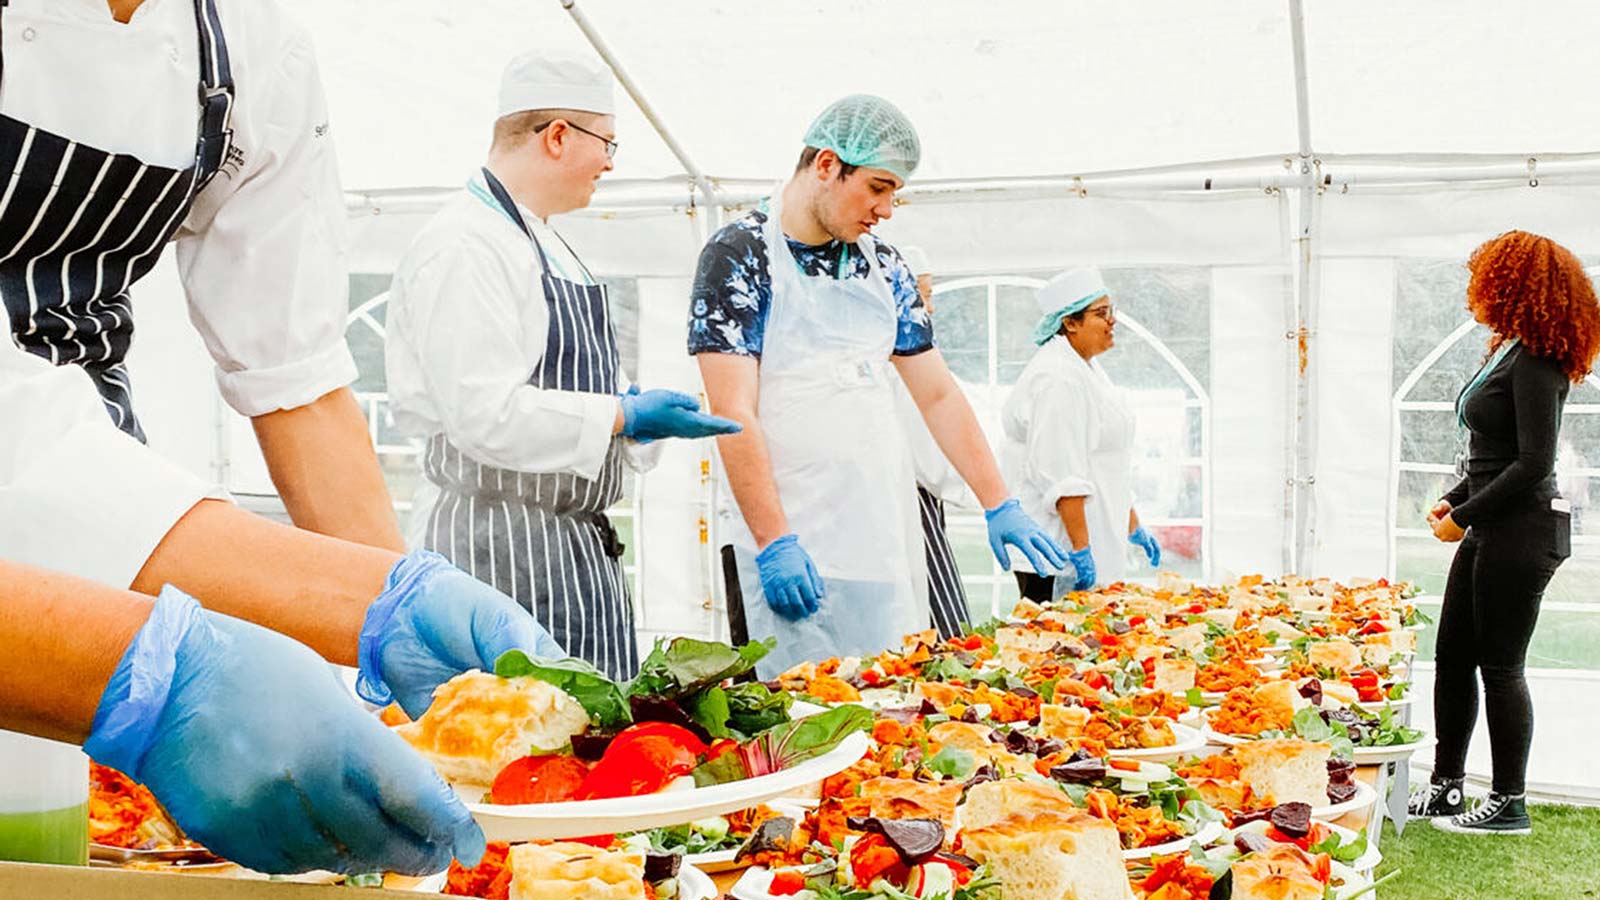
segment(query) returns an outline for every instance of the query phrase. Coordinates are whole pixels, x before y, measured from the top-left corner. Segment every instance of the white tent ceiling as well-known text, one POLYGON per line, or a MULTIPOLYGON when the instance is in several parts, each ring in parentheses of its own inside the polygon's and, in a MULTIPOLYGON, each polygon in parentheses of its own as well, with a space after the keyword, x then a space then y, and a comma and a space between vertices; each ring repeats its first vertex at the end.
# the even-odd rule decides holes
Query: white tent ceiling
MULTIPOLYGON (((919 179, 1054 175, 1291 154, 1298 149, 1289 0, 1143 0, 1131 3, 1050 0, 981 4, 948 0, 813 0, 780 4, 730 0, 579 0, 585 12, 694 162, 712 176, 775 179, 791 165, 805 126, 822 105, 848 92, 874 92, 897 102, 917 124, 926 152, 919 179)), ((1600 150, 1594 47, 1600 46, 1600 18, 1585 0, 1510 5, 1484 0, 1414 0, 1403 5, 1371 0, 1307 0, 1305 18, 1312 146, 1321 153, 1539 153, 1600 150)), ((484 154, 499 68, 512 54, 534 46, 584 51, 589 44, 557 0, 492 0, 447 4, 410 0, 282 0, 314 34, 331 103, 347 187, 357 190, 457 184, 484 154)), ((618 121, 622 148, 612 180, 677 176, 684 171, 631 102, 618 121)))

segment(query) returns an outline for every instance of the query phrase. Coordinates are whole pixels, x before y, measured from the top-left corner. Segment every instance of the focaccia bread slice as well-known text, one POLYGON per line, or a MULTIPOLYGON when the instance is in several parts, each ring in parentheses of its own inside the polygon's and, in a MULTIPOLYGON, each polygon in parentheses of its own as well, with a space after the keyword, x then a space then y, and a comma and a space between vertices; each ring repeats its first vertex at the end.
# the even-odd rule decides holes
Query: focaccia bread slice
POLYGON ((1069 797, 1058 787, 1029 779, 1008 779, 977 784, 968 790, 966 799, 959 806, 959 818, 962 829, 986 828, 1015 813, 1054 812, 1065 814, 1075 809, 1069 797))
POLYGON ((1132 893, 1122 858, 1119 834, 1113 824, 1082 812, 1074 811, 1066 813, 1013 813, 987 827, 962 831, 962 851, 980 863, 987 863, 1000 884, 1002 900, 1130 900, 1132 893))
POLYGON ((1177 695, 1183 695, 1190 689, 1195 687, 1198 668, 1196 663, 1191 659, 1157 659, 1154 665, 1153 689, 1177 695))
POLYGON ((569 743, 572 737, 583 732, 590 721, 587 712, 574 698, 550 684, 531 677, 506 678, 476 670, 468 670, 435 689, 433 702, 420 720, 397 727, 395 731, 430 761, 446 781, 487 787, 508 763, 535 752, 551 752, 569 743))
POLYGON ((1307 656, 1310 663, 1340 672, 1347 672, 1361 667, 1362 663, 1361 654, 1354 644, 1347 640, 1337 639, 1313 644, 1308 647, 1307 656))
POLYGON ((1313 807, 1321 807, 1329 804, 1327 762, 1331 754, 1331 745, 1324 743, 1287 738, 1247 742, 1234 748, 1233 753, 1240 766, 1240 777, 1264 806, 1302 801, 1313 807))
POLYGON ((887 818, 935 818, 949 826, 954 823, 955 813, 963 788, 963 782, 952 780, 935 784, 888 777, 878 777, 863 781, 860 786, 860 796, 869 799, 872 816, 887 818))
POLYGON ((509 858, 512 874, 509 893, 510 900, 645 900, 644 870, 645 858, 643 853, 606 850, 575 842, 556 842, 548 844, 518 844, 511 848, 509 858))
POLYGON ((1070 741, 1080 737, 1091 718, 1091 712, 1085 707, 1060 704, 1042 704, 1040 710, 1040 729, 1045 736, 1056 739, 1070 741))

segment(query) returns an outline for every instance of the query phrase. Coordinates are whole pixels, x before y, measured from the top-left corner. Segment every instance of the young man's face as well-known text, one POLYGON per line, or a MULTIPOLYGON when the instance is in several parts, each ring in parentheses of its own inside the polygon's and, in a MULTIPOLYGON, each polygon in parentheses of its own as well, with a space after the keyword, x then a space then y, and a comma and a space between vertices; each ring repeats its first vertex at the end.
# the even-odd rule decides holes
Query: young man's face
POLYGON ((886 170, 861 167, 840 179, 840 163, 829 151, 820 156, 816 165, 821 184, 816 206, 817 218, 824 229, 835 239, 853 243, 880 222, 892 217, 894 195, 904 184, 899 178, 886 170))
POLYGON ((615 117, 608 115, 589 118, 585 121, 570 123, 579 127, 565 128, 559 136, 560 148, 559 162, 567 209, 572 210, 588 206, 596 188, 598 179, 614 167, 608 151, 608 142, 616 139, 615 117))

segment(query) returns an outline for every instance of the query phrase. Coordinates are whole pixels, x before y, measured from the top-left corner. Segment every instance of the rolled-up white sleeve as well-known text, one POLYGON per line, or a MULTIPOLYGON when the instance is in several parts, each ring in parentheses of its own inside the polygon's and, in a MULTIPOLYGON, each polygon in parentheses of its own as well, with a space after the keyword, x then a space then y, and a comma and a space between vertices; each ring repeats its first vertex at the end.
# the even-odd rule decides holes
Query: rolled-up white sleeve
POLYGON ((127 588, 170 528, 200 500, 225 495, 112 426, 102 402, 86 374, 76 366, 55 367, 0 341, 0 457, 0 557, 93 579, 118 588, 127 588))
POLYGON ((178 235, 176 253, 192 319, 215 362, 217 383, 226 402, 242 415, 253 416, 302 406, 352 382, 358 373, 345 341, 348 289, 344 202, 322 84, 308 36, 294 32, 277 49, 277 59, 251 59, 254 78, 240 80, 234 116, 235 144, 229 162, 200 195, 178 235))
MULTIPOLYGON (((520 334, 543 334, 549 323, 544 301, 518 305, 522 286, 490 249, 467 240, 440 251, 414 268, 390 295, 390 327, 401 329, 389 341, 390 384, 416 382, 431 409, 423 419, 437 418, 449 440, 469 455, 493 466, 526 472, 569 473, 593 480, 600 475, 612 437, 619 401, 609 394, 544 389, 527 383, 537 361, 519 341, 520 334), (397 366, 416 372, 396 372, 397 366)), ((397 396, 397 417, 412 400, 397 396)))

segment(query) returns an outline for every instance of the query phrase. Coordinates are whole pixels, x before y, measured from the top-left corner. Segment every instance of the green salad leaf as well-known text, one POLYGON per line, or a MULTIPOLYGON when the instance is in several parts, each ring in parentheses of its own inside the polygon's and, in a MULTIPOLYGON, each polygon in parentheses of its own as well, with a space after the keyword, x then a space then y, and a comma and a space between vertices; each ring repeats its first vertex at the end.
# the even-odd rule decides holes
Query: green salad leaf
POLYGON ((952 746, 944 746, 934 756, 923 763, 926 768, 947 778, 959 780, 967 778, 976 767, 975 758, 971 752, 952 746))
POLYGON ((679 636, 669 642, 657 641, 652 651, 641 664, 640 672, 626 687, 627 696, 651 695, 671 700, 676 700, 750 671, 756 663, 776 647, 776 637, 748 643, 736 648, 719 642, 704 641, 679 636))
POLYGON ((532 676, 565 692, 578 701, 589 714, 592 723, 601 728, 612 728, 632 721, 629 706, 621 687, 587 662, 574 658, 558 659, 532 659, 520 650, 510 650, 500 656, 495 663, 495 674, 506 678, 532 676))

